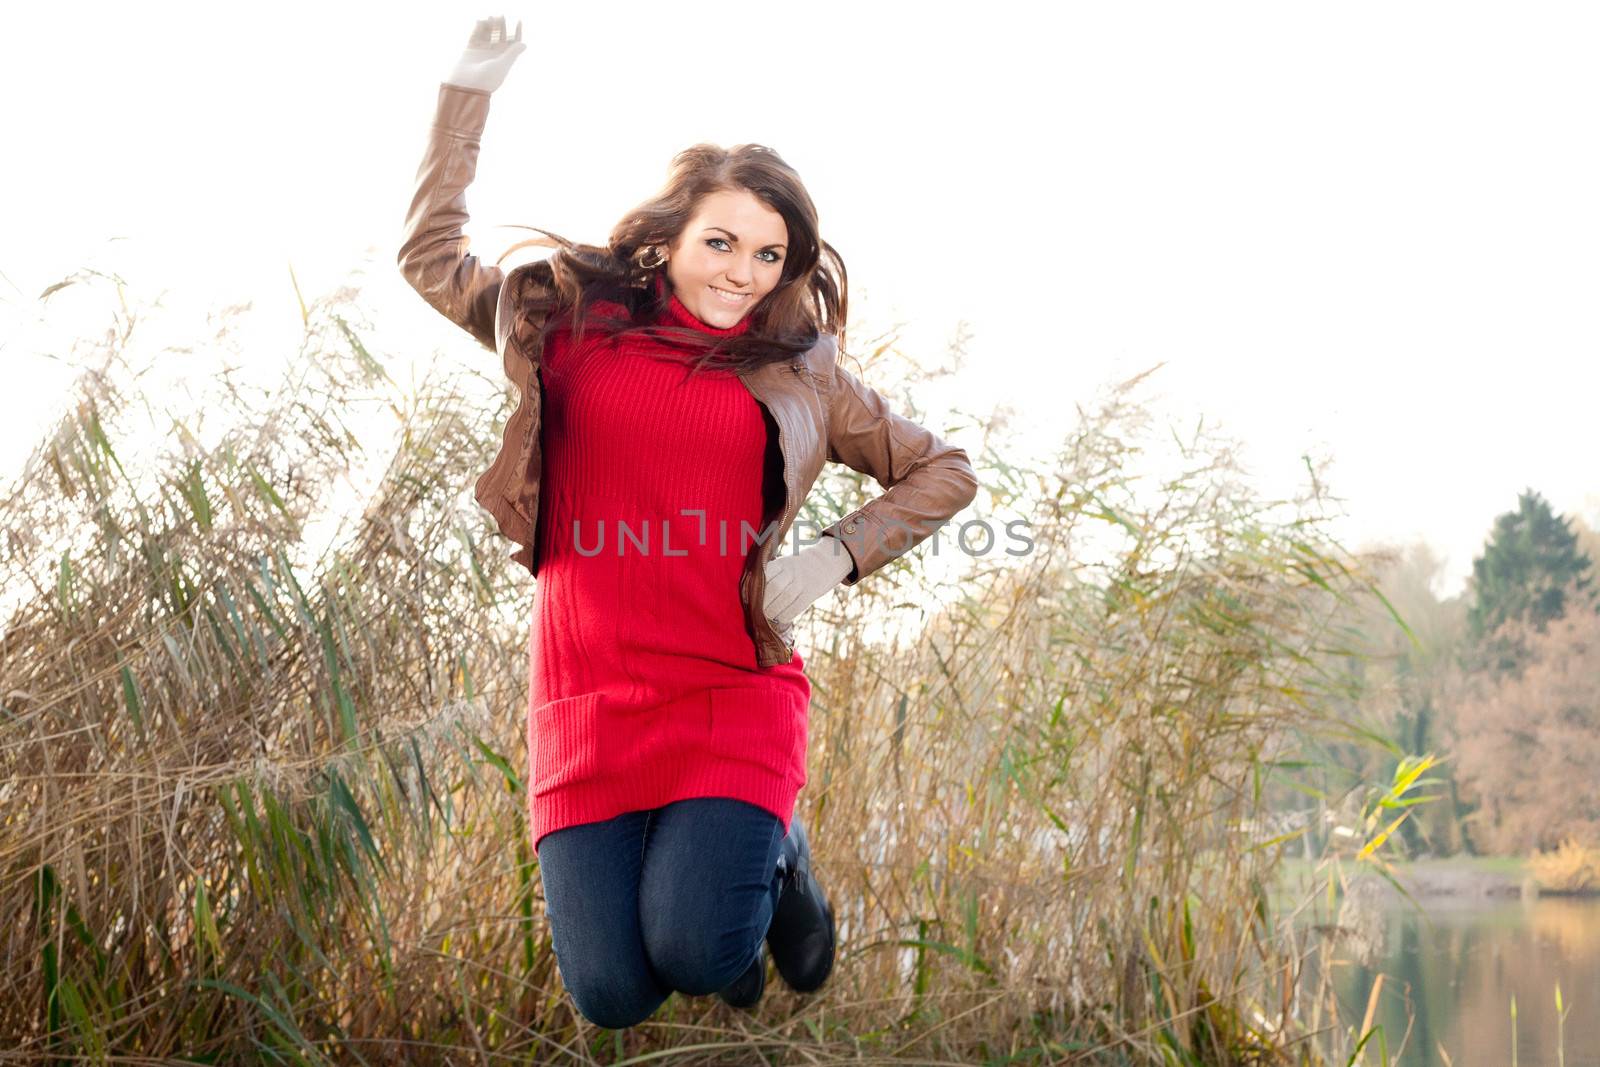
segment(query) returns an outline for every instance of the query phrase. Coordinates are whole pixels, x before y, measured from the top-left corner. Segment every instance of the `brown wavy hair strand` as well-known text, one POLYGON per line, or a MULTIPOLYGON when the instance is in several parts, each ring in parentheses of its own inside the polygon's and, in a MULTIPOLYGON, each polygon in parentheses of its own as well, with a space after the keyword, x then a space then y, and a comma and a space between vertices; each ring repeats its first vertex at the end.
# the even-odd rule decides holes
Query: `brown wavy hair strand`
POLYGON ((702 142, 675 154, 662 189, 626 214, 613 228, 606 247, 575 243, 539 227, 524 226, 545 236, 516 242, 499 259, 527 246, 555 247, 555 253, 533 268, 547 274, 555 295, 541 306, 519 308, 524 320, 542 321, 537 338, 539 345, 562 323, 575 322, 573 343, 581 342, 586 326, 594 325, 612 336, 640 334, 695 353, 690 369, 750 370, 767 363, 792 360, 815 344, 822 332, 836 333, 842 350, 847 317, 847 273, 841 256, 819 234, 816 209, 798 174, 774 150, 759 144, 741 144, 728 149, 702 142), (719 337, 659 322, 671 294, 669 284, 656 293, 656 279, 667 267, 642 265, 652 246, 667 246, 678 238, 704 197, 719 190, 746 190, 781 215, 788 229, 788 246, 779 283, 750 313, 750 328, 742 335, 719 337), (584 312, 597 301, 616 302, 627 309, 627 318, 584 312))

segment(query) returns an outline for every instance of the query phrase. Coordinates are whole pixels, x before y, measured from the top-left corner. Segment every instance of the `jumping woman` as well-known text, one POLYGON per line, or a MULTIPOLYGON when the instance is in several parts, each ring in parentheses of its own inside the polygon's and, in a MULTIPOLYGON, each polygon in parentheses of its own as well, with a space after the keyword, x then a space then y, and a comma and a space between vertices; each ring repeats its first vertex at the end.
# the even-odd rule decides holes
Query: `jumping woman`
POLYGON ((510 557, 538 578, 529 640, 528 815, 560 974, 580 1013, 600 1027, 623 1028, 647 1019, 673 991, 753 1007, 765 990, 767 954, 790 989, 815 992, 830 975, 837 946, 833 908, 811 870, 811 852, 794 803, 805 782, 810 686, 792 639, 794 618, 837 584, 855 585, 930 535, 973 499, 978 484, 966 453, 894 411, 837 360, 847 309, 846 272, 835 250, 819 236, 816 209, 794 169, 763 145, 695 145, 676 155, 662 191, 620 219, 604 247, 575 244, 541 229, 554 254, 504 271, 471 255, 462 228, 491 96, 525 46, 501 16, 479 21, 439 97, 397 261, 404 276, 429 304, 499 355, 520 396, 492 465, 477 481, 474 494, 517 548, 510 557), (793 553, 776 554, 826 460, 869 474, 885 491, 793 553))

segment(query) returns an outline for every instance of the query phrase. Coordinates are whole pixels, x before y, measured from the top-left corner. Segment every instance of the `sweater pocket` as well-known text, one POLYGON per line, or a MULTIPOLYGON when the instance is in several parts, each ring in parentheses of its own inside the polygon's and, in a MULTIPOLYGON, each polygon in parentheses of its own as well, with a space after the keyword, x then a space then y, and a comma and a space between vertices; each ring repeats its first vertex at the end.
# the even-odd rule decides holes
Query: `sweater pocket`
POLYGON ((720 687, 709 689, 711 712, 711 747, 721 759, 749 764, 777 776, 789 778, 803 789, 806 779, 807 715, 793 694, 784 691, 744 687, 720 687))
POLYGON ((597 720, 601 693, 593 692, 549 702, 533 711, 532 747, 530 792, 535 796, 588 779, 598 771, 600 738, 597 720))

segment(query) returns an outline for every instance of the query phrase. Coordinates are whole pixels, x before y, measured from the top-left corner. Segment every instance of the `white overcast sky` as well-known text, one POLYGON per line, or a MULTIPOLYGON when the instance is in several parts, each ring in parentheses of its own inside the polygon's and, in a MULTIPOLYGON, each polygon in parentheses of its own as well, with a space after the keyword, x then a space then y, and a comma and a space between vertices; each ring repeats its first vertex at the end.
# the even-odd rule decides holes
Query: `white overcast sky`
MULTIPOLYGON (((673 152, 695 141, 770 144, 800 171, 819 206, 825 235, 845 256, 861 315, 908 322, 907 340, 935 359, 962 319, 974 335, 957 402, 968 411, 1008 403, 1041 438, 1060 431, 1100 384, 1166 360, 1153 383, 1162 412, 1190 425, 1201 412, 1241 439, 1264 492, 1288 494, 1305 472, 1299 455, 1332 456, 1332 490, 1347 500, 1346 540, 1427 538, 1448 558, 1442 593, 1458 592, 1493 517, 1533 485, 1560 510, 1600 522, 1594 419, 1600 374, 1600 7, 1590 4, 966 4, 830 2, 725 6, 659 1, 647 4, 8 4, 0 18, 0 78, 6 116, 0 249, 0 337, 10 388, 0 391, 0 467, 8 478, 58 403, 71 365, 60 345, 41 351, 36 294, 79 266, 115 267, 146 295, 165 288, 169 313, 203 321, 205 310, 253 298, 258 330, 296 332, 289 264, 309 292, 340 284, 365 259, 377 307, 443 345, 472 345, 420 303, 393 271, 393 253, 438 88, 477 17, 502 10, 531 45, 494 99, 471 202, 477 247, 491 253, 515 237, 489 224, 526 222, 599 243, 622 212, 658 188, 673 152)), ((206 376, 203 356, 181 371, 206 376)))

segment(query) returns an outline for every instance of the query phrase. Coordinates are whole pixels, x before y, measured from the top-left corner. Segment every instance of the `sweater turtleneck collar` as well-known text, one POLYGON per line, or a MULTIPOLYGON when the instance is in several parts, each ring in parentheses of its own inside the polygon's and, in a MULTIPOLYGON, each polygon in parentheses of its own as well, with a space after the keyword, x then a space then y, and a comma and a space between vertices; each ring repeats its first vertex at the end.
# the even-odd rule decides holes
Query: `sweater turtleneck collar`
MULTIPOLYGON (((663 324, 690 328, 712 336, 737 336, 746 333, 750 325, 751 317, 749 312, 731 327, 723 328, 717 327, 704 322, 692 313, 673 292, 669 299, 661 319, 663 324)), ((658 297, 667 289, 665 273, 661 271, 655 279, 655 290, 658 297)))

